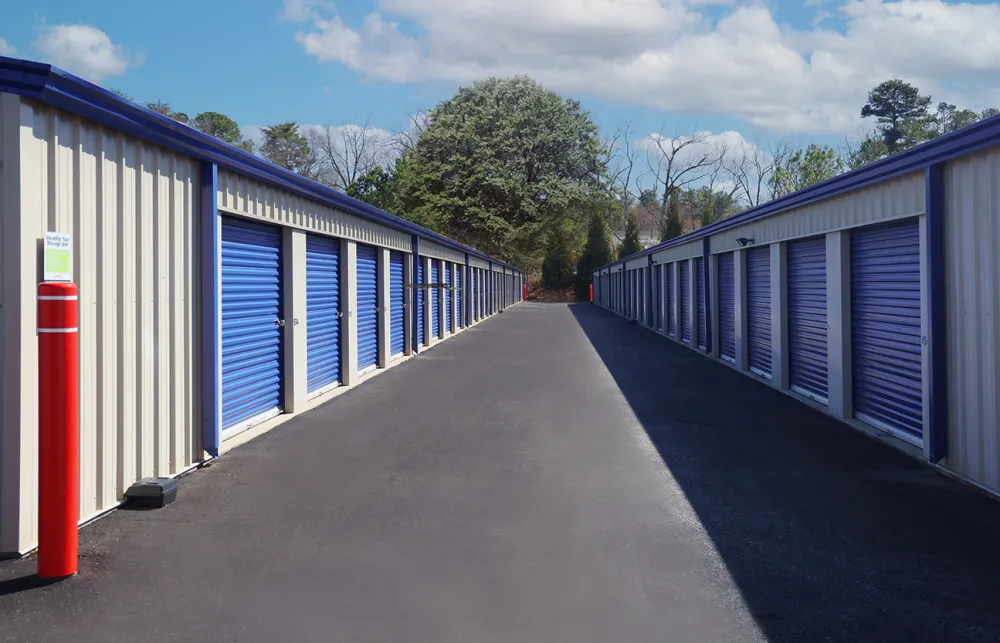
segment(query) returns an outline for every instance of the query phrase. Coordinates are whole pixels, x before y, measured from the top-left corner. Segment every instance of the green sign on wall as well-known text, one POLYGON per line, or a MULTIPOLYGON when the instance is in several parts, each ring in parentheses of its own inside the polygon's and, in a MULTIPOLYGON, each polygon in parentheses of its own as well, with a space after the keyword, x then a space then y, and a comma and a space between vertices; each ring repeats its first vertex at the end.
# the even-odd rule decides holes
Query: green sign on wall
POLYGON ((44 281, 73 281, 72 266, 72 235, 51 232, 47 232, 45 237, 43 263, 44 281))

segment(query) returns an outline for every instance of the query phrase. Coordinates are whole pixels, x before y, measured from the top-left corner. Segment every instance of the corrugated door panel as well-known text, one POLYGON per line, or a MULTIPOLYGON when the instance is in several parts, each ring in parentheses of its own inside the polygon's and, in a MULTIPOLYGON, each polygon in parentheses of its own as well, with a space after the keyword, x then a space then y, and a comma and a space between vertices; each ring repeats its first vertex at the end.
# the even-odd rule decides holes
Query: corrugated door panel
POLYGON ((909 221, 851 231, 851 264, 853 404, 856 417, 877 426, 900 431, 918 439, 923 433, 920 265, 918 222, 909 221))
POLYGON ((674 277, 675 263, 665 265, 666 293, 666 323, 667 331, 669 336, 676 336, 676 320, 675 309, 676 303, 674 277))
MULTIPOLYGON (((435 287, 430 290, 431 324, 431 334, 432 338, 440 338, 440 318, 439 301, 440 291, 439 287, 435 287)), ((437 285, 440 284, 440 261, 436 259, 431 259, 431 268, 430 283, 437 285)))
POLYGON ((463 275, 464 267, 460 265, 456 271, 456 306, 457 324, 459 328, 463 327, 463 310, 465 306, 465 303, 463 287, 463 275))
POLYGON ((705 350, 707 345, 706 295, 705 288, 705 281, 704 258, 695 258, 695 270, 697 307, 696 312, 697 340, 698 348, 705 350))
POLYGON ((308 235, 306 253, 306 317, 307 339, 307 388, 310 393, 339 383, 341 366, 340 333, 341 324, 340 309, 340 239, 308 235))
POLYGON ((789 377, 792 390, 826 403, 828 395, 826 271, 826 241, 824 236, 789 242, 787 248, 789 377))
POLYGON ((735 290, 734 253, 726 253, 718 255, 718 281, 720 354, 722 358, 731 361, 735 361, 736 352, 735 343, 735 290))
POLYGON ((390 332, 390 356, 397 356, 403 354, 405 347, 405 312, 404 253, 395 251, 390 251, 390 332))
POLYGON ((644 308, 645 296, 645 288, 644 269, 636 270, 638 287, 637 290, 638 295, 636 299, 637 309, 637 319, 638 319, 645 323, 645 312, 644 308))
POLYGON ((363 371, 377 364, 379 344, 378 339, 378 279, 377 260, 378 250, 372 246, 357 244, 357 309, 358 370, 363 371))
POLYGON ((222 429, 229 429, 245 423, 244 428, 282 412, 281 328, 276 322, 282 318, 281 299, 281 232, 280 228, 224 217, 222 221, 221 259, 222 269, 221 307, 222 319, 222 429))
MULTIPOLYGON (((424 319, 425 305, 425 297, 426 289, 421 287, 414 289, 416 304, 415 314, 417 315, 417 342, 419 346, 425 345, 425 323, 424 319)), ((424 284, 424 260, 421 256, 417 263, 417 284, 424 284)))
POLYGON ((655 286, 658 280, 654 273, 657 267, 651 266, 646 269, 648 287, 646 299, 647 305, 647 326, 650 328, 656 328, 657 321, 655 303, 656 299, 655 286))
POLYGON ((771 333, 770 260, 770 246, 750 249, 747 253, 747 298, 748 362, 751 370, 766 377, 771 377, 771 333))
POLYGON ((687 343, 691 343, 690 301, 689 266, 689 261, 685 260, 678 263, 680 267, 679 273, 680 287, 680 304, 679 308, 680 314, 681 340, 687 343))
POLYGON ((664 268, 661 264, 654 267, 655 283, 655 310, 656 328, 662 333, 664 330, 663 307, 663 276, 664 268))
MULTIPOLYGON (((442 295, 444 299, 445 329, 449 333, 453 332, 453 307, 454 291, 449 289, 442 289, 442 295)), ((443 283, 446 285, 451 285, 453 271, 452 264, 445 262, 443 265, 443 283)))
POLYGON ((631 287, 630 291, 631 303, 631 319, 639 319, 641 297, 639 289, 639 275, 637 270, 631 270, 631 287))

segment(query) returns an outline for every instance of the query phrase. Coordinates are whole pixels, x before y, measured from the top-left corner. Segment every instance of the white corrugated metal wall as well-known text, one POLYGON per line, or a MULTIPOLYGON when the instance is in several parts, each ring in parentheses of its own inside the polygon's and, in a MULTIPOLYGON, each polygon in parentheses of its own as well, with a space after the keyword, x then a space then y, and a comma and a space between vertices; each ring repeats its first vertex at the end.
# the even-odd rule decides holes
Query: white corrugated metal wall
POLYGON ((947 163, 945 170, 946 270, 948 357, 949 447, 946 465, 960 474, 996 491, 1000 489, 1000 401, 996 392, 1000 389, 1000 322, 1000 263, 997 258, 1000 247, 1000 147, 947 163))
MULTIPOLYGON (((0 211, 3 228, 2 276, 3 428, 0 438, 0 552, 25 552, 37 542, 37 357, 35 327, 35 286, 41 279, 37 263, 39 240, 48 231, 71 233, 74 241, 74 277, 80 291, 80 518, 83 522, 118 504, 128 486, 143 476, 174 476, 208 457, 202 449, 201 372, 199 161, 13 95, 0 93, 0 211)), ((359 242, 410 253, 412 235, 341 212, 320 203, 225 170, 219 170, 219 212, 262 220, 285 228, 283 269, 291 283, 285 290, 286 317, 305 318, 305 232, 336 236, 349 248, 359 242)), ((305 405, 305 324, 286 324, 286 412, 297 413, 325 400, 321 397, 305 405)), ((421 252, 464 267, 464 253, 422 240, 421 252)), ((383 287, 382 325, 388 327, 388 288, 383 287)), ((349 307, 355 289, 345 285, 343 295, 349 307)), ((382 356, 378 363, 384 368, 395 362, 382 356)), ((345 368, 351 365, 348 345, 345 368)), ((344 335, 352 338, 349 323, 344 335)))
MULTIPOLYGON (((740 370, 747 370, 746 353, 747 294, 744 260, 748 248, 771 248, 771 385, 789 393, 787 314, 785 303, 787 287, 786 245, 789 240, 826 235, 828 274, 829 375, 830 399, 824 410, 861 428, 862 424, 854 419, 851 404, 851 357, 849 263, 850 230, 893 220, 917 220, 922 240, 924 235, 926 202, 925 173, 922 169, 889 181, 722 231, 709 237, 709 248, 712 255, 735 250, 736 364, 727 364, 740 370), (744 249, 735 240, 742 237, 751 241, 744 249)), ((704 252, 703 238, 654 252, 654 264, 674 264, 673 278, 678 280, 678 263, 701 257, 704 252)), ((976 447, 963 449, 966 462, 971 451, 979 455, 983 435, 965 430, 954 432, 957 422, 952 419, 952 444, 973 440, 976 447)), ((924 335, 928 332, 926 258, 922 242, 920 251, 922 304, 921 328, 924 335)), ((990 193, 959 183, 949 193, 951 199, 989 198, 990 193)), ((982 461, 964 464, 961 447, 948 461, 963 469, 989 467, 982 461)), ((923 348, 924 396, 928 395, 930 375, 927 351, 923 348)), ((717 303, 717 279, 713 273, 707 283, 709 300, 717 303)), ((926 436, 923 449, 914 449, 899 435, 899 447, 917 455, 929 448, 926 436)), ((988 444, 989 462, 995 463, 997 444, 992 434, 988 444)), ((627 269, 639 267, 646 256, 623 261, 627 269)), ((713 305, 710 326, 718 328, 718 305, 713 305)), ((969 342, 968 336, 952 331, 952 342, 969 342)), ((959 252, 954 246, 959 236, 949 232, 950 253, 959 252)), ((951 257, 949 287, 953 287, 956 258, 951 257)), ((689 287, 690 313, 695 309, 694 287, 689 287)), ((980 217, 991 217, 994 211, 979 205, 980 217)), ((718 337, 713 334, 713 357, 718 358, 718 337)), ((980 186, 994 185, 993 179, 981 177, 980 186)), ((682 290, 675 281, 673 291, 674 297, 679 297, 682 290)), ((924 427, 929 423, 928 407, 924 404, 924 427)), ((981 231, 981 227, 966 221, 969 230, 981 231)), ((676 302, 671 311, 678 316, 681 306, 676 302)), ((979 275, 970 267, 966 267, 966 275, 979 275)), ((965 286, 964 293, 980 292, 976 289, 965 286)), ((997 475, 995 464, 986 477, 997 475)), ((960 261, 973 261, 966 252, 960 261)), ((954 396, 957 385, 953 380, 951 385, 954 396)), ((979 481, 983 475, 968 474, 979 481)), ((957 207, 949 202, 949 213, 957 207)), ((621 269, 622 264, 616 264, 611 270, 621 269)), ((959 221, 951 220, 951 226, 959 225, 959 221)), ((665 291, 662 298, 667 309, 665 291)), ((688 275, 693 280, 693 268, 688 275)))
POLYGON ((3 98, 4 161, 20 165, 16 186, 11 183, 13 172, 5 173, 4 230, 4 438, 6 455, 18 454, 16 462, 3 462, 5 509, 9 510, 10 494, 17 493, 19 521, 5 521, 0 550, 26 551, 36 542, 37 389, 34 290, 42 275, 24 267, 36 265, 35 243, 49 230, 74 235, 74 275, 79 287, 80 334, 80 517, 82 521, 118 504, 126 487, 143 476, 173 476, 201 459, 197 332, 193 332, 198 314, 196 208, 197 164, 191 159, 93 125, 68 114, 5 94, 3 98), (11 369, 20 375, 12 387, 11 369))

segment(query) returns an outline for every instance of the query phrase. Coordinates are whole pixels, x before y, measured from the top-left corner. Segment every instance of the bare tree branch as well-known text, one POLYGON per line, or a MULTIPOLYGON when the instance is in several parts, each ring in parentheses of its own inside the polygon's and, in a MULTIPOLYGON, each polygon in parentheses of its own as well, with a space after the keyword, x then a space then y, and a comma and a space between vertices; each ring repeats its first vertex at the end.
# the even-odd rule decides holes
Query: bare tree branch
POLYGON ((647 156, 647 163, 656 178, 656 186, 662 189, 662 203, 665 209, 669 201, 670 196, 710 176, 721 161, 725 153, 725 148, 709 145, 706 134, 698 132, 689 137, 669 138, 662 134, 662 130, 653 140, 657 149, 647 156))
POLYGON ((309 133, 310 145, 318 156, 321 180, 334 188, 343 190, 357 179, 365 175, 377 166, 387 161, 391 153, 386 138, 378 134, 377 130, 370 125, 370 120, 366 119, 363 125, 345 125, 337 126, 325 125, 309 133))
POLYGON ((408 124, 407 128, 396 133, 393 143, 393 147, 397 154, 401 155, 409 153, 416 145, 420 137, 430 122, 427 112, 422 111, 414 113, 408 114, 408 124))
POLYGON ((777 168, 781 166, 788 154, 790 146, 787 141, 782 141, 773 146, 769 144, 767 153, 756 145, 741 150, 740 156, 726 164, 725 169, 735 185, 734 195, 738 195, 739 200, 749 208, 753 208, 772 199, 773 194, 770 180, 777 168))
POLYGON ((630 122, 618 128, 605 144, 604 163, 609 170, 608 183, 621 207, 609 223, 614 237, 619 242, 623 240, 625 222, 629 209, 636 198, 633 188, 633 182, 641 180, 642 175, 637 173, 636 168, 639 152, 638 144, 633 140, 632 124, 630 122))

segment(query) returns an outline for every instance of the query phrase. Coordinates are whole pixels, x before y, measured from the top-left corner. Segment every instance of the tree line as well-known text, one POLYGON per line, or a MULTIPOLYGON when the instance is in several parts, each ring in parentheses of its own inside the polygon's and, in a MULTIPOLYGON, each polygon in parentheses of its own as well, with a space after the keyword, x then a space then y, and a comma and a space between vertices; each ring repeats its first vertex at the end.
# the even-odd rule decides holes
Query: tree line
POLYGON ((671 137, 662 132, 637 139, 629 124, 603 139, 593 119, 577 100, 557 95, 526 75, 477 81, 423 114, 410 117, 407 129, 392 134, 365 125, 302 127, 292 120, 262 128, 260 146, 245 138, 235 122, 223 114, 205 111, 192 118, 159 100, 144 106, 381 209, 410 220, 521 267, 546 288, 586 295, 593 268, 647 247, 878 160, 998 113, 994 108, 978 112, 942 102, 931 112, 931 98, 900 79, 887 80, 872 89, 860 111, 861 118, 875 118, 875 126, 857 143, 838 149, 817 143, 795 148, 785 142, 763 147, 725 144, 705 133, 671 137))

